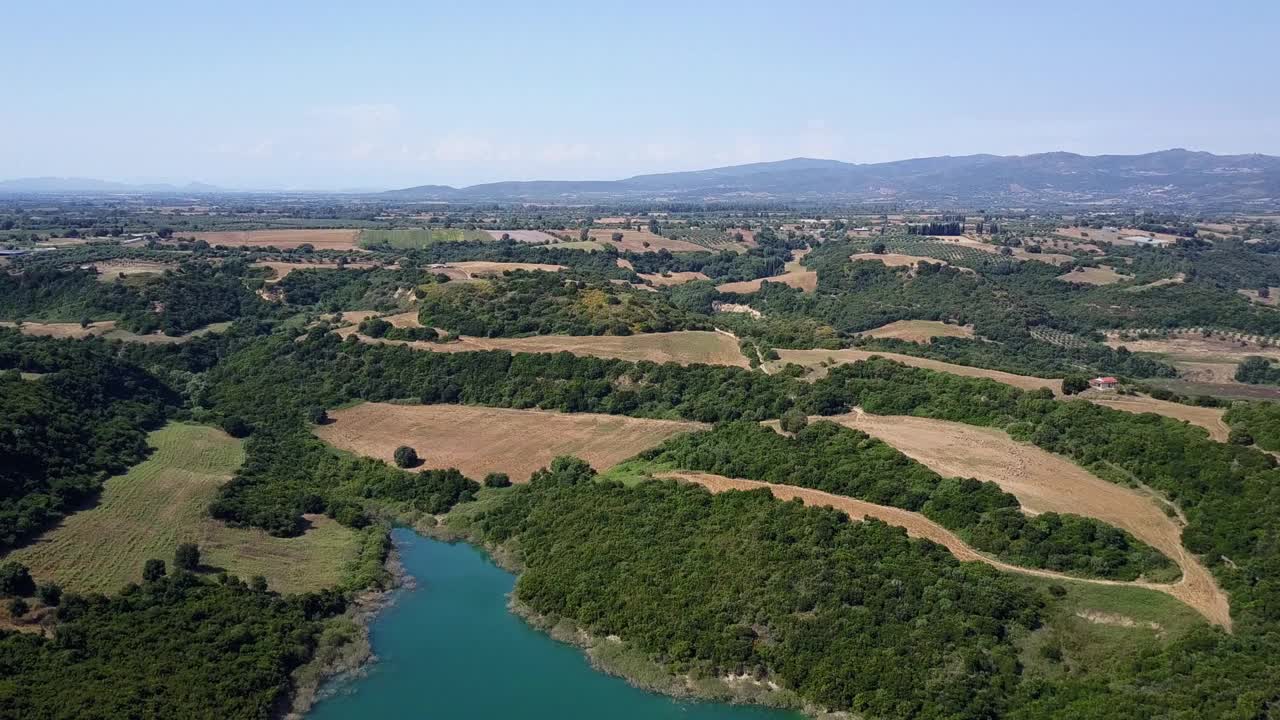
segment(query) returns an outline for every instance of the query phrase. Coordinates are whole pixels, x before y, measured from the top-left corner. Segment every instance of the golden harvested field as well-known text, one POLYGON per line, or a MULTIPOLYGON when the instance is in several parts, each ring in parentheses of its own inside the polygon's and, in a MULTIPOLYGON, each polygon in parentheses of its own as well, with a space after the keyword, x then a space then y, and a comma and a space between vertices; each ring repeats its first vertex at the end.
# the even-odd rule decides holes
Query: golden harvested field
POLYGON ((415 448, 426 469, 455 467, 478 482, 489 472, 506 472, 514 482, 526 482, 533 472, 548 465, 558 455, 576 455, 601 472, 680 433, 703 429, 707 426, 691 422, 639 419, 619 416, 508 409, 458 405, 410 405, 367 403, 331 412, 332 423, 316 427, 314 432, 324 441, 343 450, 391 461, 395 449, 403 444, 415 448))
POLYGON ((1141 236, 1150 237, 1171 244, 1177 241, 1177 236, 1164 233, 1154 233, 1133 229, 1106 230, 1091 228, 1068 227, 1055 229, 1055 234, 1077 241, 1095 243, 1106 242, 1121 246, 1130 246, 1138 244, 1123 238, 1131 236, 1141 236))
MULTIPOLYGON (((270 282, 277 282, 296 270, 325 269, 338 269, 337 263, 329 262, 290 262, 260 261, 253 263, 253 267, 269 267, 273 273, 269 279, 270 282)), ((359 262, 345 263, 345 268, 354 269, 367 269, 377 266, 373 263, 359 262)))
POLYGON ((1059 276, 1055 279, 1066 282, 1094 285, 1104 285, 1131 280, 1131 277, 1119 274, 1113 268, 1104 266, 1088 267, 1076 268, 1069 272, 1059 276))
POLYGON ((519 270, 557 272, 563 270, 563 266, 552 264, 536 263, 474 261, 464 261, 460 262, 449 263, 447 267, 458 269, 465 273, 468 279, 498 276, 505 272, 519 270))
POLYGON ((1185 283, 1186 276, 1182 273, 1177 273, 1174 277, 1163 278, 1147 283, 1127 288, 1132 292, 1137 292, 1173 285, 1185 283))
POLYGON ((157 275, 176 268, 174 264, 160 262, 115 260, 94 263, 93 267, 99 272, 98 280, 104 282, 110 282, 122 277, 138 275, 157 275))
MULTIPOLYGON (((906 530, 909 536, 928 540, 943 546, 962 562, 982 562, 1002 571, 1066 582, 1113 587, 1134 587, 1166 593, 1184 602, 1190 597, 1179 584, 1160 584, 1140 582, 1127 582, 1075 577, 1052 571, 1021 567, 1009 564, 977 551, 953 533, 918 513, 876 504, 812 489, 722 476, 713 474, 682 471, 663 473, 658 476, 699 484, 715 493, 733 490, 748 491, 764 488, 780 500, 787 501, 797 499, 808 506, 833 508, 856 520, 874 518, 906 530)), ((1214 608, 1191 606, 1201 613, 1214 608)), ((1124 616, 1114 616, 1125 622, 1124 616)), ((1211 621, 1217 621, 1205 615, 1211 621)))
POLYGON ((1280 361, 1280 348, 1273 346, 1215 336, 1205 337, 1198 333, 1191 333, 1144 339, 1123 339, 1117 334, 1109 332, 1105 343, 1112 348, 1126 347, 1133 352, 1145 352, 1166 355, 1170 360, 1193 363, 1238 363, 1250 356, 1261 356, 1280 361))
MULTIPOLYGON (((664 249, 674 252, 681 251, 700 251, 705 252, 709 249, 687 241, 671 239, 651 233, 646 230, 620 230, 608 228, 594 228, 589 231, 589 238, 603 247, 612 246, 621 251, 645 252, 650 251, 655 252, 664 249), (611 238, 614 233, 622 233, 623 237, 620 242, 614 242, 611 238)), ((578 230, 571 230, 561 234, 571 237, 571 241, 579 241, 578 230)))
POLYGON ((903 416, 878 416, 856 412, 829 419, 870 434, 944 476, 972 477, 998 484, 1002 489, 1015 495, 1028 513, 1054 512, 1071 513, 1094 518, 1123 529, 1166 555, 1181 567, 1184 576, 1168 590, 1217 624, 1230 628, 1229 600, 1206 567, 1181 545, 1182 524, 1166 514, 1156 499, 1101 479, 1067 460, 1031 445, 1017 442, 1002 431, 933 419, 903 416))
MULTIPOLYGON (((576 355, 660 363, 673 362, 685 365, 697 363, 749 367, 735 338, 727 334, 710 331, 678 331, 663 333, 649 333, 626 336, 537 336, 518 338, 485 338, 465 336, 449 342, 415 342, 374 339, 358 335, 362 341, 407 345, 416 349, 437 352, 464 352, 482 350, 505 350, 510 352, 547 353, 566 351, 576 355)), ((338 330, 342 336, 354 333, 357 329, 353 326, 338 330)))
POLYGON ((1187 422, 1203 428, 1209 432, 1210 438, 1218 442, 1227 442, 1230 429, 1223 419, 1224 409, 1220 408, 1192 406, 1168 401, 1159 400, 1151 397, 1122 395, 1112 392, 1088 391, 1077 396, 1093 403, 1136 414, 1149 412, 1187 422))
MULTIPOLYGON (((83 327, 78 323, 54 323, 24 322, 19 329, 24 334, 36 336, 44 336, 56 338, 67 338, 76 339, 107 334, 115 329, 116 321, 99 321, 83 327)), ((0 322, 0 327, 19 327, 15 322, 0 322)))
POLYGON ((791 260, 784 265, 784 273, 775 276, 747 281, 728 283, 717 286, 717 290, 724 292, 747 294, 757 292, 760 288, 763 282, 779 282, 809 293, 815 292, 817 288, 818 277, 816 272, 808 269, 800 263, 802 258, 808 253, 808 249, 794 252, 791 260))
POLYGON ((986 378, 1027 390, 1034 390, 1042 387, 1051 389, 1055 394, 1061 394, 1061 380, 1017 375, 1000 371, 977 368, 896 353, 850 349, 830 350, 817 349, 809 350, 777 349, 781 359, 766 364, 770 372, 781 369, 786 363, 794 363, 815 369, 806 379, 817 379, 826 375, 826 368, 822 364, 830 359, 839 364, 855 362, 878 356, 913 366, 969 377, 986 378))
POLYGON ((486 230, 487 233, 496 240, 500 240, 504 234, 509 236, 510 239, 518 242, 531 243, 549 243, 554 242, 558 239, 545 232, 534 230, 486 230))
POLYGON ((878 328, 858 333, 865 337, 898 339, 912 342, 929 344, 934 337, 959 337, 970 338, 974 336, 972 325, 959 326, 935 321, 913 320, 894 321, 878 328))
POLYGON ((227 481, 245 459, 241 442, 212 427, 173 423, 150 434, 149 442, 156 449, 152 456, 123 475, 108 479, 97 505, 69 516, 33 543, 9 554, 8 558, 30 565, 33 575, 41 581, 52 580, 75 592, 117 592, 126 582, 140 582, 143 563, 150 558, 164 559, 171 568, 175 547, 181 542, 197 542, 201 548, 202 564, 247 578, 261 573, 272 589, 284 592, 312 591, 339 584, 345 562, 357 555, 356 533, 323 516, 307 516, 313 525, 301 538, 273 538, 261 530, 235 529, 209 517, 206 510, 218 487, 227 481))
POLYGON ((304 244, 310 244, 316 249, 343 250, 357 250, 358 229, 289 229, 284 230, 224 231, 190 233, 190 236, 213 245, 248 247, 261 247, 270 246, 282 249, 295 248, 304 244))
POLYGON ((850 256, 850 261, 878 261, 889 267, 914 266, 920 262, 927 262, 936 264, 949 265, 945 260, 940 260, 924 257, 891 253, 878 254, 872 253, 857 253, 850 256))
POLYGON ((710 279, 704 273, 693 271, 678 271, 676 272, 670 272, 666 275, 656 274, 639 274, 640 277, 646 280, 653 285, 658 287, 675 286, 699 280, 706 280, 710 279))

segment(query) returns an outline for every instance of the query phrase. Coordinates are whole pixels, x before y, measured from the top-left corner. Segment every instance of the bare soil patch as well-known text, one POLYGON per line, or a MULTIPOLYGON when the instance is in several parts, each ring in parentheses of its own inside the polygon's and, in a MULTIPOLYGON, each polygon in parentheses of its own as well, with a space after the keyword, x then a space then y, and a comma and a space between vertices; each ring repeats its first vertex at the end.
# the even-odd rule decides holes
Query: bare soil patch
POLYGON ((213 245, 248 247, 261 247, 270 246, 282 249, 295 248, 307 243, 317 249, 354 250, 358 249, 357 242, 360 231, 356 229, 289 229, 284 230, 224 231, 190 233, 190 236, 213 245))
POLYGON ((770 362, 767 366, 770 371, 780 369, 787 363, 794 363, 815 369, 807 377, 814 380, 826 375, 825 361, 832 360, 836 364, 855 362, 878 356, 913 366, 969 377, 986 378, 1027 390, 1048 388, 1056 394, 1061 394, 1061 380, 1018 375, 999 371, 966 366, 925 358, 888 352, 849 349, 833 350, 814 349, 810 350, 797 350, 777 349, 781 359, 770 362))
POLYGON ((342 449, 391 462, 395 448, 404 444, 415 448, 427 468, 456 468, 477 481, 490 472, 506 472, 514 482, 526 482, 534 471, 549 465, 556 456, 575 455, 601 472, 680 433, 704 429, 701 423, 643 419, 595 414, 580 414, 456 405, 409 405, 366 403, 329 413, 333 421, 314 430, 322 440, 342 449))
POLYGON ((928 344, 936 337, 959 337, 970 338, 974 336, 972 325, 957 326, 936 321, 912 320, 894 321, 881 327, 859 333, 864 337, 897 339, 919 343, 928 344))
POLYGON ((1131 280, 1131 277, 1119 274, 1113 268, 1106 266, 1080 267, 1057 277, 1059 281, 1074 283, 1094 285, 1106 285, 1131 280))
POLYGON ((1218 442, 1227 442, 1230 428, 1223 419, 1225 409, 1219 408, 1194 406, 1156 399, 1151 397, 1123 395, 1112 392, 1088 391, 1077 396, 1093 403, 1136 414, 1153 413, 1189 423, 1203 428, 1209 432, 1210 438, 1218 442))

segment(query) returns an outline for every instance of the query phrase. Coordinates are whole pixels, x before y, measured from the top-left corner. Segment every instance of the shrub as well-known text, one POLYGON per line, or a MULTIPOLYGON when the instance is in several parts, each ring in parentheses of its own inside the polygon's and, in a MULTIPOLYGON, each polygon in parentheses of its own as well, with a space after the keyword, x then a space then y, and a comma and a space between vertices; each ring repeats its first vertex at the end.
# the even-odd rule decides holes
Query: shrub
POLYGON ((8 604, 8 610, 11 616, 16 619, 25 615, 30 609, 29 603, 20 597, 15 597, 10 600, 8 604))
POLYGON ((147 582, 153 582, 165 576, 167 572, 165 562, 159 559, 150 559, 145 562, 143 569, 143 579, 147 582))
POLYGON ((797 433, 804 429, 808 424, 807 416, 803 412, 793 409, 783 414, 780 421, 780 425, 783 430, 789 433, 797 433))
POLYGON ((508 487, 512 484, 509 477, 506 473, 492 472, 485 476, 483 483, 485 487, 496 488, 501 488, 508 487))
POLYGON ((1063 379, 1062 386, 1064 395, 1073 395, 1088 389, 1089 385, 1088 379, 1080 375, 1069 375, 1063 379))
POLYGON ((41 584, 37 587, 36 594, 37 597, 44 605, 52 607, 59 605, 63 592, 60 586, 55 583, 50 582, 41 584))
POLYGON ((174 564, 176 568, 189 571, 194 571, 200 566, 200 552, 198 546, 193 543, 182 543, 176 548, 174 559, 174 564))
POLYGON ((222 429, 229 435, 235 438, 243 438, 248 436, 253 430, 246 421, 237 416, 230 416, 223 419, 221 423, 222 429))
POLYGON ((20 563, 10 561, 0 566, 0 596, 31 596, 35 591, 35 584, 32 578, 28 567, 20 563))

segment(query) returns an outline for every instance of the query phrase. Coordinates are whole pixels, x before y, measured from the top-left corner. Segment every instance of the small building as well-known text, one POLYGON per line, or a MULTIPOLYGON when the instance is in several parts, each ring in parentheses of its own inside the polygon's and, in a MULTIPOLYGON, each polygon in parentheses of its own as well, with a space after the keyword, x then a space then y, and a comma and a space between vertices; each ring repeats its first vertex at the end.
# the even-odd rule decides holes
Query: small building
POLYGON ((1119 381, 1114 377, 1107 376, 1109 377, 1098 377, 1090 380, 1089 384, 1092 389, 1104 391, 1116 390, 1115 389, 1119 381))

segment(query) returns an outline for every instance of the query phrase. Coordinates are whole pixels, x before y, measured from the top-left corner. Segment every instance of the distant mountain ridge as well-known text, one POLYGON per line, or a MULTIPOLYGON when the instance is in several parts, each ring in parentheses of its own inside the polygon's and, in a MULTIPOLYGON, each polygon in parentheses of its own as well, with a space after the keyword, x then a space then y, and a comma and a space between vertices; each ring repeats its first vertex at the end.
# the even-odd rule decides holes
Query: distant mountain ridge
POLYGON ((192 182, 185 185, 175 185, 167 183, 146 183, 138 184, 117 182, 88 178, 50 176, 0 180, 0 193, 138 193, 181 192, 202 193, 225 192, 222 188, 204 183, 192 182))
POLYGON ((532 181, 488 183, 461 188, 433 185, 407 188, 378 194, 383 199, 405 201, 595 202, 661 200, 684 202, 721 201, 829 201, 965 207, 996 207, 1092 205, 1280 207, 1280 157, 1255 154, 1229 156, 1175 149, 1145 154, 1085 156, 1061 151, 1021 156, 974 155, 933 157, 869 164, 802 158, 693 171, 642 175, 614 181, 532 181))

